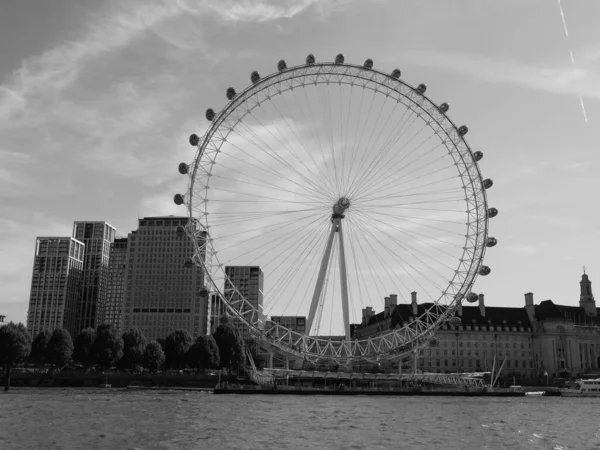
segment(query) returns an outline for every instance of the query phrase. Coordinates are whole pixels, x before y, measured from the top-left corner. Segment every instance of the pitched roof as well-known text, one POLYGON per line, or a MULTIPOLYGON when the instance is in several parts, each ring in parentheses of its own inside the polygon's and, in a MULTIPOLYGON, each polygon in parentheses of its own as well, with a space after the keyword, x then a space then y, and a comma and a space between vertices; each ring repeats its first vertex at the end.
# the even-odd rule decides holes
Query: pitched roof
MULTIPOLYGON (((470 325, 474 324, 483 325, 490 323, 494 325, 506 325, 512 327, 531 327, 530 320, 525 307, 503 307, 485 306, 485 316, 482 316, 479 306, 463 306, 461 318, 462 325, 470 325)), ((411 304, 402 304, 394 306, 390 318, 393 323, 409 322, 413 314, 411 304)), ((366 324, 361 324, 357 329, 379 323, 385 323, 387 319, 384 311, 367 318, 366 324)), ((417 316, 422 315, 434 305, 431 303, 418 304, 417 316)), ((440 310, 446 309, 446 306, 439 306, 440 310)))
POLYGON ((545 300, 535 307, 535 312, 536 318, 541 321, 554 319, 571 321, 578 325, 595 325, 600 326, 600 316, 591 317, 587 315, 582 307, 578 306, 557 305, 551 300, 545 300))

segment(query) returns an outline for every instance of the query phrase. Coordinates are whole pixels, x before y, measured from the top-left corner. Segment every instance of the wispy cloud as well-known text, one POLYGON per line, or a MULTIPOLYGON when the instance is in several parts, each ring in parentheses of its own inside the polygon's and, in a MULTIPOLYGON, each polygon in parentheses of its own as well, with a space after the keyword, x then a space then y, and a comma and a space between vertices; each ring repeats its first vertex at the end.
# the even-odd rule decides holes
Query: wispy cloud
POLYGON ((410 51, 402 52, 402 57, 407 63, 446 70, 496 83, 508 83, 522 86, 537 90, 542 90, 562 94, 583 95, 600 101, 600 84, 598 80, 600 76, 600 49, 595 47, 589 47, 580 52, 578 67, 574 68, 567 64, 559 64, 555 66, 543 65, 538 65, 511 60, 500 60, 487 56, 454 52, 426 51, 410 51))

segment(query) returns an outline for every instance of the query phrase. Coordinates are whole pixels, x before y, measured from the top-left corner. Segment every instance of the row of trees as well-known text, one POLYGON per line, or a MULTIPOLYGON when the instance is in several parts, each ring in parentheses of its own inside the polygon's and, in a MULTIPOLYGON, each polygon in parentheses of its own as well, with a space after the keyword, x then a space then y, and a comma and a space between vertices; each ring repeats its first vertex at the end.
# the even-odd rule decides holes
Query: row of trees
POLYGON ((246 345, 258 362, 256 342, 252 340, 244 341, 235 327, 225 319, 212 336, 200 336, 194 341, 191 335, 185 330, 176 330, 164 339, 149 342, 139 329, 131 329, 119 335, 111 325, 105 324, 99 326, 96 330, 89 328, 82 330, 73 340, 67 330, 61 329, 42 331, 32 340, 27 330, 23 324, 10 323, 0 328, 0 365, 6 368, 5 392, 9 389, 11 368, 18 364, 28 361, 39 366, 49 365, 60 370, 73 361, 86 368, 107 369, 114 367, 124 371, 140 372, 145 368, 152 372, 165 368, 181 370, 188 367, 198 370, 224 368, 229 370, 240 367, 245 361, 246 345))

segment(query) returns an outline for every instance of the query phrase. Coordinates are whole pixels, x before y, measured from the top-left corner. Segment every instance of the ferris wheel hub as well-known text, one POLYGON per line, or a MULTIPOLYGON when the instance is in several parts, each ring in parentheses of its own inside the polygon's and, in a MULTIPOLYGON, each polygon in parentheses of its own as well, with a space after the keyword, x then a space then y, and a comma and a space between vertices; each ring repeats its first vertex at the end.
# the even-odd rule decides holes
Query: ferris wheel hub
POLYGON ((350 200, 346 197, 342 197, 334 204, 333 209, 333 214, 336 216, 342 216, 345 212, 350 206, 350 200))

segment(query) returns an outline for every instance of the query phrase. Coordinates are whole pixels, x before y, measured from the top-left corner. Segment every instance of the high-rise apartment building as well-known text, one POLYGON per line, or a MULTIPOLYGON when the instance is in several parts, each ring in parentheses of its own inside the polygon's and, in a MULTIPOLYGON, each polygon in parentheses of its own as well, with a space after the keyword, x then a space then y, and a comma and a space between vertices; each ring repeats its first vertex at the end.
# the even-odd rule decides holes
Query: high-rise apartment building
POLYGON ((110 247, 115 237, 115 228, 103 221, 75 221, 73 228, 73 237, 85 244, 85 250, 83 262, 82 289, 78 312, 79 320, 78 326, 79 330, 89 327, 97 327, 104 315, 104 308, 106 300, 106 293, 108 278, 108 271, 110 247))
POLYGON ((78 333, 78 311, 81 292, 81 283, 84 261, 85 247, 83 243, 71 237, 38 237, 36 243, 29 304, 27 319, 27 328, 34 338, 40 331, 58 328, 66 328, 73 337, 78 333))
MULTIPOLYGON (((241 299, 241 296, 246 299, 260 315, 254 320, 255 324, 264 320, 263 315, 263 288, 264 276, 263 272, 259 266, 225 266, 225 272, 227 276, 225 279, 225 294, 229 300, 234 302, 241 299), (235 287, 236 291, 231 290, 235 287)), ((249 331, 240 326, 243 337, 248 337, 249 331)))
POLYGON ((110 324, 120 333, 126 330, 122 330, 122 316, 124 300, 128 242, 128 238, 116 238, 110 248, 110 254, 108 268, 108 279, 107 284, 106 299, 103 316, 100 322, 110 324))
POLYGON ((129 234, 125 283, 125 300, 123 312, 123 330, 135 327, 141 329, 148 339, 164 338, 177 329, 185 329, 195 337, 206 334, 209 328, 210 310, 210 300, 200 292, 204 287, 203 271, 196 266, 184 267, 185 260, 194 254, 194 246, 188 237, 180 235, 177 230, 187 224, 188 217, 166 216, 168 217, 147 217, 139 220, 138 229, 129 234))

